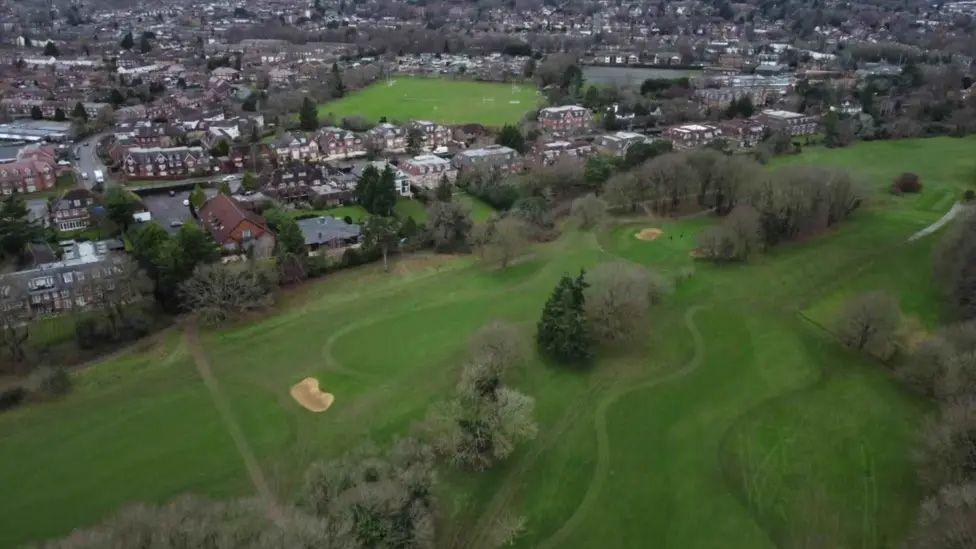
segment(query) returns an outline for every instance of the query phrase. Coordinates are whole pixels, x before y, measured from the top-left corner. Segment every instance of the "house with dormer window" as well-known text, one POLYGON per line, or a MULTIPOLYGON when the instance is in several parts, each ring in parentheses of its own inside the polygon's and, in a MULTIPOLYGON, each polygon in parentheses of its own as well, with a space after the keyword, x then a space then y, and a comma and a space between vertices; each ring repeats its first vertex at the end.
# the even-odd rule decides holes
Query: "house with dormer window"
POLYGON ((128 179, 176 179, 203 176, 213 173, 212 160, 208 151, 199 147, 142 148, 137 147, 126 150, 122 157, 123 172, 128 179))

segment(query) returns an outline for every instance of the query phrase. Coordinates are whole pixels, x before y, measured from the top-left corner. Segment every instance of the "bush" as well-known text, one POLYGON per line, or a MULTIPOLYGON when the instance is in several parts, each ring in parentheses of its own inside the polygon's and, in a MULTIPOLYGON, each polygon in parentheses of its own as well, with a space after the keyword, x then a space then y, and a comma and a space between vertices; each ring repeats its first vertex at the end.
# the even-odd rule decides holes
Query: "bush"
POLYGON ((976 191, 972 190, 973 189, 969 189, 964 192, 963 199, 968 202, 972 201, 976 196, 976 191))
POLYGON ((78 320, 75 324, 75 336, 76 342, 79 348, 88 350, 96 348, 100 342, 99 334, 100 332, 96 318, 86 317, 78 320))
POLYGON ((11 409, 22 403, 28 392, 23 387, 17 386, 0 391, 0 411, 11 409))
POLYGON ((69 393, 71 382, 69 375, 63 367, 40 367, 31 374, 27 379, 24 386, 30 393, 34 395, 55 397, 69 393))
POLYGON ((917 193, 921 191, 922 185, 918 175, 910 172, 905 172, 898 176, 893 183, 892 187, 892 191, 897 194, 906 193, 917 193))

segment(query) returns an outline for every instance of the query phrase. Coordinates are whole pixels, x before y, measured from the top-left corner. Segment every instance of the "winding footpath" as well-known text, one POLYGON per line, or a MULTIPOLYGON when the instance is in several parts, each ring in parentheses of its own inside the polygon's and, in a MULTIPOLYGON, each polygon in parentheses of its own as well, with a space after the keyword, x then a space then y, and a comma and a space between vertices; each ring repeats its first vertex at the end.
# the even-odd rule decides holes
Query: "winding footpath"
POLYGON ((572 533, 586 517, 597 502, 609 475, 611 454, 610 443, 607 427, 607 414, 610 408, 622 397, 635 391, 647 389, 684 377, 698 369, 704 359, 704 345, 702 336, 694 322, 694 317, 704 306, 697 305, 688 309, 683 317, 693 339, 694 350, 691 359, 682 367, 663 376, 633 385, 619 386, 609 392, 598 405, 595 415, 595 427, 597 439, 597 461, 594 471, 594 475, 580 504, 569 519, 550 537, 537 546, 544 549, 564 546, 572 533))
POLYGON ((913 242, 937 231, 947 224, 964 211, 971 207, 957 202, 939 219, 930 225, 920 230, 908 237, 907 242, 913 242))

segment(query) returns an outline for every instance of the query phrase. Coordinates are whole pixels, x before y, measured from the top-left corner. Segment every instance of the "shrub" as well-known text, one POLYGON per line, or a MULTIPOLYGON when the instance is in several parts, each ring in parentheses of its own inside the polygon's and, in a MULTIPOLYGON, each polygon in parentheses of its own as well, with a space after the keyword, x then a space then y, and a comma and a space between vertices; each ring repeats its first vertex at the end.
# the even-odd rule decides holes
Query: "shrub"
POLYGON ((17 386, 0 391, 0 411, 8 410, 15 407, 21 403, 26 396, 27 392, 23 387, 17 386))
POLYGON ((32 373, 25 382, 24 386, 30 393, 34 395, 55 397, 67 394, 71 386, 71 381, 69 375, 63 367, 45 367, 39 368, 32 373))
POLYGON ((976 196, 976 191, 972 190, 973 189, 969 189, 964 192, 963 199, 968 202, 973 200, 976 196))
POLYGON ((87 317, 78 320, 75 324, 75 336, 76 342, 79 348, 88 350, 96 348, 99 344, 99 334, 100 332, 97 320, 95 318, 87 317))
POLYGON ((917 193, 921 191, 922 185, 918 175, 910 172, 904 172, 895 179, 891 190, 897 194, 904 193, 917 193))

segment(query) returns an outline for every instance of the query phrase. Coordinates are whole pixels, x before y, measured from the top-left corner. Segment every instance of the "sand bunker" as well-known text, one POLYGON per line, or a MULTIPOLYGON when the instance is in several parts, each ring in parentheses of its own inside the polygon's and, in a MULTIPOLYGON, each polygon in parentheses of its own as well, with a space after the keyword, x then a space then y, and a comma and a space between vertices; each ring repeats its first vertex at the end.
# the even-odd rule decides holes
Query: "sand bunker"
POLYGON ((309 410, 315 412, 324 412, 331 406, 334 401, 334 397, 331 393, 322 392, 319 387, 319 381, 313 377, 308 377, 293 386, 290 390, 290 394, 300 405, 309 410))
POLYGON ((663 234, 663 230, 656 228, 647 228, 642 230, 635 235, 637 239, 648 241, 652 241, 657 239, 663 234))

